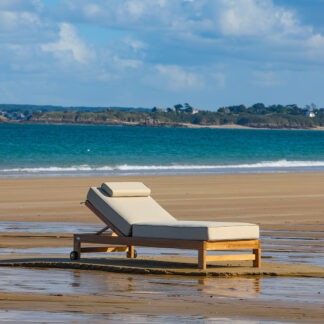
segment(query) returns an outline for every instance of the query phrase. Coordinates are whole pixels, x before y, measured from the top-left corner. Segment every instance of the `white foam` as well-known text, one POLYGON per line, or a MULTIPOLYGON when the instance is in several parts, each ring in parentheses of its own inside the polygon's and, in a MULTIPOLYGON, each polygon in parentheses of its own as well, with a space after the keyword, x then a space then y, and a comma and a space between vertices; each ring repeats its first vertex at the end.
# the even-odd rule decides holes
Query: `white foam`
POLYGON ((324 161, 295 161, 279 160, 277 161, 266 161, 248 164, 237 164, 223 165, 219 164, 215 165, 185 165, 181 164, 163 165, 126 165, 128 164, 113 166, 106 166, 96 167, 85 165, 62 167, 53 166, 49 167, 27 168, 0 169, 0 173, 53 173, 57 172, 61 173, 74 172, 81 172, 112 171, 147 171, 182 170, 213 170, 236 169, 251 169, 249 168, 257 169, 272 168, 270 169, 283 168, 324 167, 324 161))
POLYGON ((122 165, 117 168, 120 170, 185 170, 196 169, 224 169, 247 168, 279 168, 286 167, 284 168, 295 167, 301 167, 324 166, 324 161, 294 161, 280 160, 278 161, 267 161, 255 163, 247 164, 242 164, 220 165, 178 165, 162 166, 164 165, 156 166, 155 165, 149 166, 140 166, 126 165, 122 165))
POLYGON ((110 171, 114 169, 114 168, 108 166, 100 167, 91 167, 87 165, 79 165, 81 166, 61 167, 52 166, 50 167, 28 168, 20 168, 4 169, 0 169, 0 172, 25 172, 29 173, 29 172, 33 173, 44 172, 54 172, 83 171, 97 171, 95 170, 104 171, 110 171))

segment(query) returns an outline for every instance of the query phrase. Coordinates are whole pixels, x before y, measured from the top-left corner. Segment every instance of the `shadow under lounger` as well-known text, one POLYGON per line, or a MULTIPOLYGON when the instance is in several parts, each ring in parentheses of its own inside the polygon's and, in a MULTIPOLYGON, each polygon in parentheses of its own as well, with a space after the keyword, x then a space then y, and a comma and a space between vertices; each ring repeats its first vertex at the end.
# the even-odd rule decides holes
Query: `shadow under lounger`
POLYGON ((106 182, 99 188, 90 188, 87 197, 86 206, 96 214, 106 225, 101 231, 91 234, 74 234, 74 250, 70 254, 71 260, 79 259, 82 252, 104 252, 127 251, 127 257, 132 258, 136 257, 134 246, 165 248, 190 249, 198 250, 198 267, 206 270, 206 261, 219 261, 252 260, 254 267, 261 267, 261 250, 259 238, 259 228, 256 224, 242 223, 220 222, 188 221, 178 221, 150 197, 150 190, 143 183, 135 182, 106 182), (207 255, 205 251, 226 250, 243 250, 252 249, 252 254, 216 255, 207 255), (81 247, 81 243, 89 243, 110 245, 108 247, 81 247), (109 228, 113 233, 105 233, 109 228))

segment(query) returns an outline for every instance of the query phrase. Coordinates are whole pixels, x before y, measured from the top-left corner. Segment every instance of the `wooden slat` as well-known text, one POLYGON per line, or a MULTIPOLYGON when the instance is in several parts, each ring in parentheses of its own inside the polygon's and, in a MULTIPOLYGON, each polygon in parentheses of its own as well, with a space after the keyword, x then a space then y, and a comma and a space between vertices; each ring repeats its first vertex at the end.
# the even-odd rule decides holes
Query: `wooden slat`
POLYGON ((116 247, 85 247, 81 248, 81 252, 87 253, 94 252, 120 252, 127 251, 128 248, 125 246, 120 246, 116 247))
POLYGON ((259 249, 253 249, 253 252, 255 256, 255 260, 253 262, 253 267, 255 267, 260 268, 261 266, 261 248, 257 248, 259 249))
POLYGON ((253 254, 238 254, 236 255, 212 255, 206 256, 206 261, 230 261, 241 260, 239 261, 248 260, 255 260, 255 255, 253 254))
POLYGON ((134 246, 128 246, 127 250, 128 249, 127 257, 129 258, 133 258, 135 257, 135 253, 134 246))
POLYGON ((96 243, 100 244, 123 245, 128 245, 150 247, 160 247, 184 249, 200 249, 203 245, 203 241, 176 240, 162 239, 145 238, 123 237, 116 237, 103 235, 87 234, 78 234, 75 236, 79 237, 82 243, 96 243))
POLYGON ((259 248, 259 240, 242 240, 238 241, 220 241, 214 242, 210 241, 206 242, 206 249, 209 250, 225 250, 246 249, 254 249, 259 248))
POLYGON ((201 270, 206 270, 206 262, 207 260, 206 255, 206 251, 205 246, 204 244, 203 248, 199 249, 198 252, 198 268, 203 269, 201 270))

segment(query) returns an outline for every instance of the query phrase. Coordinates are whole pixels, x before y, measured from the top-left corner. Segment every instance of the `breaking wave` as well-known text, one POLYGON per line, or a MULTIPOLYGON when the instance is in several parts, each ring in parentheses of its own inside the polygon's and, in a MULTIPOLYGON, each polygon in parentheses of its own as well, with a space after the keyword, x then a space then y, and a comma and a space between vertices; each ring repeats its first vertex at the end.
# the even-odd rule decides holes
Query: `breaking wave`
POLYGON ((197 171, 202 170, 222 170, 231 169, 235 172, 235 169, 261 169, 296 168, 301 168, 324 167, 324 161, 295 161, 279 160, 277 161, 264 161, 256 163, 244 164, 235 164, 223 165, 219 164, 211 165, 187 165, 183 164, 161 165, 128 165, 126 164, 114 166, 93 166, 85 165, 62 167, 55 166, 45 167, 8 168, 4 169, 0 169, 0 173, 4 174, 17 173, 54 173, 97 172, 102 172, 133 171, 142 172, 149 171, 166 171, 171 170, 175 171, 188 170, 188 171, 192 170, 197 171))

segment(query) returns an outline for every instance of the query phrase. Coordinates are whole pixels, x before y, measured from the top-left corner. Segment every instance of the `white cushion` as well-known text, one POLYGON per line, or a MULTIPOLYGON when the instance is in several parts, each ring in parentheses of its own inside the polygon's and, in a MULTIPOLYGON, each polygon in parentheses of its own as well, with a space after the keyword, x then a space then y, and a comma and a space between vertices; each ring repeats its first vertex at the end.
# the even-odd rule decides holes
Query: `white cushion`
POLYGON ((174 223, 167 223, 151 224, 149 223, 133 224, 133 237, 146 238, 177 239, 189 240, 210 241, 236 240, 255 239, 259 239, 259 226, 254 224, 244 223, 218 222, 190 221, 178 221, 174 223))
POLYGON ((109 196, 114 197, 146 197, 150 196, 151 190, 142 183, 140 182, 104 182, 101 187, 109 196))
POLYGON ((151 223, 158 222, 176 222, 178 221, 165 210, 154 200, 150 197, 110 197, 105 191, 100 188, 91 187, 86 198, 107 220, 126 236, 130 236, 132 231, 132 225, 141 222, 151 223))

